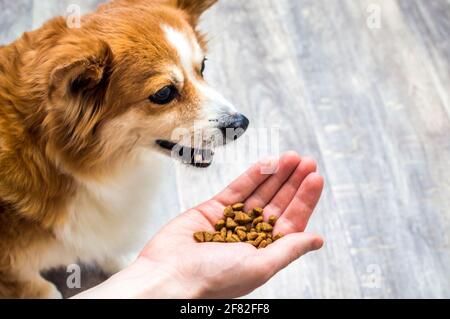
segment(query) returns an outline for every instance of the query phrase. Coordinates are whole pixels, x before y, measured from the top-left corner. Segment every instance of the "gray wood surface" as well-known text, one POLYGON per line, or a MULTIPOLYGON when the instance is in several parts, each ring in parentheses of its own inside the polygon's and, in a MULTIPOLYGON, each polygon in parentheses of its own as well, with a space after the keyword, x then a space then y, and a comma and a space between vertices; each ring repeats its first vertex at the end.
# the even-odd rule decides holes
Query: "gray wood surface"
MULTIPOLYGON (((450 1, 446 0, 223 0, 203 18, 202 29, 209 33, 211 49, 206 77, 251 118, 253 128, 280 128, 279 151, 292 150, 317 158, 320 172, 326 177, 326 190, 309 229, 322 234, 326 240, 325 248, 296 262, 249 296, 259 298, 414 298, 427 297, 450 298, 450 109, 448 93, 450 86, 450 1), (379 29, 370 28, 367 22, 374 4, 381 9, 381 24, 379 29)), ((204 172, 168 163, 167 179, 155 217, 155 230, 179 211, 207 198, 222 188, 251 163, 250 155, 238 163, 219 163, 204 172), (172 200, 177 193, 178 202, 172 200)), ((84 12, 92 10, 98 1, 0 0, 0 43, 7 43, 26 30, 37 27, 48 18, 56 14, 63 14, 69 3, 78 3, 84 12)), ((218 151, 231 159, 249 148, 244 139, 229 149, 218 151)))

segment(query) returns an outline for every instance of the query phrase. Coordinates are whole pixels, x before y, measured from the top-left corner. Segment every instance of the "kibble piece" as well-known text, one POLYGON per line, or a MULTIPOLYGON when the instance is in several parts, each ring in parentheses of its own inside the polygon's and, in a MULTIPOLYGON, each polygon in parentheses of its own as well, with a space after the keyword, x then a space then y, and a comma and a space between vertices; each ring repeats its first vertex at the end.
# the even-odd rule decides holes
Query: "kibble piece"
POLYGON ((249 244, 250 244, 254 246, 254 241, 252 241, 248 240, 248 241, 245 242, 249 244))
POLYGON ((214 234, 208 232, 204 232, 204 241, 207 242, 211 242, 213 240, 214 234))
POLYGON ((256 217, 262 216, 262 215, 264 211, 262 208, 258 207, 254 208, 253 209, 253 215, 256 217))
POLYGON ((267 237, 267 234, 263 232, 259 233, 258 232, 258 236, 263 238, 264 239, 268 238, 267 237))
POLYGON ((236 242, 241 242, 241 241, 240 237, 236 234, 234 234, 231 236, 234 240, 235 239, 236 242))
POLYGON ((214 242, 223 242, 221 243, 225 242, 225 238, 222 236, 218 234, 216 234, 215 236, 214 234, 213 241, 214 242))
POLYGON ((236 234, 238 231, 242 231, 246 232, 246 227, 244 226, 237 226, 235 229, 236 234))
POLYGON ((231 243, 239 242, 238 241, 237 239, 232 236, 226 238, 226 242, 231 243))
POLYGON ((258 223, 256 226, 256 232, 260 233, 262 230, 262 223, 258 223))
POLYGON ((243 210, 245 205, 242 203, 236 203, 238 204, 234 204, 232 207, 234 211, 241 211, 243 210))
POLYGON ((225 238, 227 234, 227 230, 226 227, 223 227, 220 232, 220 235, 224 238, 225 238))
POLYGON ((262 240, 258 246, 258 249, 261 249, 267 247, 268 244, 266 240, 262 240))
POLYGON ((226 226, 229 229, 233 229, 239 225, 233 220, 233 219, 229 217, 228 219, 227 217, 226 226))
POLYGON ((254 232, 249 232, 251 233, 247 233, 247 239, 251 241, 255 240, 258 236, 258 233, 254 232))
POLYGON ((216 231, 220 231, 224 226, 225 228, 225 221, 226 220, 222 219, 218 221, 215 226, 216 231))
POLYGON ((278 234, 273 237, 273 241, 275 241, 283 237, 283 235, 282 234, 278 234))
POLYGON ((260 223, 263 222, 263 218, 262 216, 258 216, 260 217, 255 218, 252 223, 253 225, 254 226, 255 226, 260 223))
POLYGON ((224 213, 224 217, 229 218, 227 217, 234 218, 235 216, 235 214, 233 208, 231 206, 227 206, 226 208, 225 206, 224 213))
POLYGON ((251 232, 256 232, 256 229, 255 228, 251 228, 250 231, 251 232))
POLYGON ((268 223, 273 226, 274 226, 277 220, 277 217, 275 215, 271 215, 269 218, 268 223))
POLYGON ((226 237, 227 239, 232 237, 233 233, 233 231, 232 230, 228 230, 227 233, 226 237))
POLYGON ((263 222, 262 224, 261 222, 261 230, 265 232, 271 232, 273 230, 273 226, 268 223, 263 222))
POLYGON ((247 224, 252 221, 250 217, 246 213, 242 212, 236 212, 234 220, 237 223, 241 225, 243 225, 247 224))
POLYGON ((198 242, 203 243, 201 242, 205 242, 204 233, 205 232, 197 232, 195 233, 194 234, 194 239, 198 242))
POLYGON ((258 247, 259 247, 259 244, 263 241, 263 237, 259 236, 258 237, 254 242, 255 246, 258 247))
POLYGON ((239 229, 236 233, 240 240, 240 241, 244 241, 247 237, 247 233, 244 231, 239 229))
POLYGON ((269 239, 266 239, 267 243, 267 245, 269 245, 273 243, 272 239, 271 238, 267 238, 269 239))

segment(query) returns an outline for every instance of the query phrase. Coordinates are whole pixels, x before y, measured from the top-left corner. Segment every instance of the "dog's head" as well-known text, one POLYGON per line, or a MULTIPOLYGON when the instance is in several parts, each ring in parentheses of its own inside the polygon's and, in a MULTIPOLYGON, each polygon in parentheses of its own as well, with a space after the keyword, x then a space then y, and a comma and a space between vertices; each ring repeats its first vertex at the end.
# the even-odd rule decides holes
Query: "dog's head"
POLYGON ((117 159, 143 148, 152 149, 169 154, 180 156, 191 165, 202 167, 209 166, 212 147, 238 137, 247 129, 249 122, 246 117, 236 111, 235 107, 218 92, 207 84, 202 76, 206 66, 206 40, 196 29, 199 18, 217 0, 119 0, 82 19, 81 28, 68 30, 51 52, 54 66, 51 71, 48 98, 48 114, 46 121, 53 151, 58 153, 59 158, 78 167, 83 164, 93 168, 95 163, 117 159))

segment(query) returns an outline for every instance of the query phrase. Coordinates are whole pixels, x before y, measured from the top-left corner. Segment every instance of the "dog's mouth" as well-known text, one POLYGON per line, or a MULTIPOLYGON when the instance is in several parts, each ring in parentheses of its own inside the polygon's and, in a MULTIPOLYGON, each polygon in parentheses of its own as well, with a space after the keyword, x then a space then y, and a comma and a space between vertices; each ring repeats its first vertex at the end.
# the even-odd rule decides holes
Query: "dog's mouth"
POLYGON ((197 148, 193 148, 169 141, 165 140, 157 140, 156 143, 159 147, 166 151, 170 152, 171 157, 181 161, 185 164, 193 166, 199 168, 205 168, 209 167, 212 163, 214 153, 211 149, 197 148))

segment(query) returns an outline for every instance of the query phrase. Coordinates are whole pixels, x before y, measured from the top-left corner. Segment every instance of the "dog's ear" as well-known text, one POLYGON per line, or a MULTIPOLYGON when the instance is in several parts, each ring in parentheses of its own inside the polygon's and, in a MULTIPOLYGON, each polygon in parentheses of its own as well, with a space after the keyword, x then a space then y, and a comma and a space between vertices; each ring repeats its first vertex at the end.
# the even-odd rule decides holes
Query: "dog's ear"
POLYGON ((176 6, 184 11, 189 15, 191 24, 195 26, 197 25, 202 14, 206 11, 218 1, 219 0, 173 0, 176 1, 176 6))
POLYGON ((82 97, 87 94, 91 93, 100 94, 99 90, 105 88, 107 84, 113 58, 112 52, 108 44, 103 41, 98 41, 91 46, 91 51, 73 58, 66 63, 57 66, 50 75, 49 88, 49 99, 56 97, 64 99, 68 99, 78 97, 82 97))

